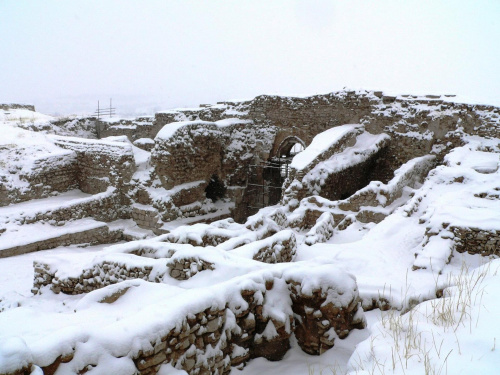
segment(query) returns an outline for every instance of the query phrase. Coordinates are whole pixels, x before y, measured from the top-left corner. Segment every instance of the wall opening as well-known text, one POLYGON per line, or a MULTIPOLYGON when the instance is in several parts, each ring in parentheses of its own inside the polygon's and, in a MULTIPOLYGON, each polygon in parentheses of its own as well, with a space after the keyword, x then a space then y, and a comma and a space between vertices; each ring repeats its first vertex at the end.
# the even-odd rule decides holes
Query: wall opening
POLYGON ((257 165, 250 165, 247 178, 248 184, 246 193, 249 197, 248 211, 249 215, 256 213, 259 209, 279 203, 282 193, 282 186, 289 173, 289 166, 294 156, 305 149, 305 143, 297 137, 288 137, 279 146, 275 156, 271 157, 267 162, 257 165))
POLYGON ((205 189, 205 193, 206 197, 210 199, 214 202, 215 202, 220 199, 224 198, 226 192, 226 188, 224 184, 219 178, 217 175, 213 175, 210 179, 209 183, 205 189))

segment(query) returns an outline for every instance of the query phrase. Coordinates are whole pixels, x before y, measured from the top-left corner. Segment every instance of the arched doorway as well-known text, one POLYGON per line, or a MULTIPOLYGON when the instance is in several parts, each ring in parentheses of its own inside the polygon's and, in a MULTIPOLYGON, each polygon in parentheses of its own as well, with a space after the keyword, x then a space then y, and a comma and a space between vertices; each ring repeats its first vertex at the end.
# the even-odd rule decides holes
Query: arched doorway
POLYGON ((305 149, 305 142, 299 138, 294 136, 290 136, 283 140, 278 147, 276 153, 270 157, 268 161, 262 164, 250 166, 249 170, 247 194, 250 197, 248 207, 249 214, 255 213, 261 208, 272 205, 277 204, 281 197, 283 184, 289 173, 289 166, 294 156, 301 152, 305 149))
POLYGON ((288 177, 289 170, 289 166, 294 156, 301 152, 305 149, 305 143, 299 137, 292 136, 283 140, 278 148, 276 156, 272 157, 271 160, 272 163, 279 166, 280 174, 282 180, 281 185, 283 183, 284 179, 288 177))

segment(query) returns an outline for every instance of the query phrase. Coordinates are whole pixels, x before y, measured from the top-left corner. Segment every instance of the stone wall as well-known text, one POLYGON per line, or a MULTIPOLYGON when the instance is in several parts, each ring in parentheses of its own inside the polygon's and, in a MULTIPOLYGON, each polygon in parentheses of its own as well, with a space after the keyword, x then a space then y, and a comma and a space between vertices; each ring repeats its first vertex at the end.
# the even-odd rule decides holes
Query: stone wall
MULTIPOLYGON (((133 249, 129 254, 118 256, 111 255, 98 262, 91 267, 82 270, 81 274, 70 277, 62 278, 56 276, 57 270, 48 265, 38 261, 34 266, 34 282, 32 291, 36 294, 44 287, 49 287, 54 293, 78 294, 87 293, 125 280, 140 279, 151 282, 162 282, 167 275, 178 280, 186 280, 204 270, 213 270, 217 265, 199 255, 188 254, 184 255, 181 247, 169 245, 167 253, 162 255, 151 249, 133 249), (157 265, 155 275, 151 277, 151 270, 157 265), (166 262, 160 261, 167 258, 166 262)), ((231 253, 265 263, 279 263, 292 262, 296 254, 297 244, 293 231, 287 230, 251 244, 239 247, 231 253)), ((79 239, 92 238, 95 243, 96 233, 92 232, 79 234, 79 239)))
POLYGON ((128 184, 135 170, 135 162, 133 153, 130 145, 126 143, 106 141, 89 140, 70 138, 57 137, 54 142, 59 146, 74 151, 76 154, 78 170, 77 179, 80 190, 86 193, 93 194, 104 192, 110 187, 115 187, 121 192, 126 192, 128 184))
POLYGON ((15 203, 48 197, 53 192, 64 192, 78 187, 77 178, 77 173, 78 169, 75 154, 71 153, 67 153, 62 155, 53 155, 36 159, 29 170, 10 171, 11 176, 0 175, 0 206, 4 206, 15 203), (12 176, 17 176, 18 182, 15 178, 13 181, 12 176))
POLYGON ((290 135, 299 136, 307 145, 311 142, 315 135, 329 128, 345 124, 359 123, 361 118, 371 113, 372 105, 379 101, 376 97, 368 95, 359 95, 354 92, 340 92, 303 98, 272 96, 263 95, 255 98, 250 104, 249 117, 253 119, 256 124, 264 124, 276 126, 280 129, 281 135, 277 137, 277 144, 290 135))
POLYGON ((320 196, 330 200, 337 200, 344 199, 350 196, 360 189, 367 185, 371 180, 371 172, 374 169, 376 160, 379 156, 377 152, 371 155, 370 155, 368 159, 358 164, 350 166, 336 173, 328 175, 319 193, 320 196))
POLYGON ((277 263, 292 262, 295 258, 297 247, 297 243, 295 235, 292 230, 283 230, 271 236, 234 249, 232 253, 255 260, 266 263, 277 263))
POLYGON ((68 246, 74 244, 82 244, 84 243, 92 245, 117 242, 122 239, 122 231, 111 231, 107 225, 103 224, 97 227, 85 230, 73 232, 68 232, 48 239, 31 242, 27 244, 1 249, 0 254, 0 258, 14 256, 42 250, 51 249, 61 246, 68 246))
MULTIPOLYGON (((330 200, 345 199, 366 185, 377 175, 376 162, 380 155, 389 142, 387 136, 374 136, 364 133, 372 142, 363 149, 354 149, 353 147, 356 143, 356 136, 360 135, 362 128, 355 132, 350 132, 333 144, 326 150, 317 155, 309 165, 301 169, 297 169, 292 163, 289 175, 283 186, 282 204, 288 205, 291 209, 295 209, 303 198, 312 195, 318 195, 330 200)), ((305 152, 310 152, 307 148, 305 152)))
POLYGON ((24 104, 9 103, 5 104, 0 103, 0 110, 4 110, 6 111, 14 109, 23 109, 35 112, 35 107, 34 105, 24 104))
MULTIPOLYGON (((365 327, 365 321, 360 306, 357 288, 354 277, 332 268, 319 266, 320 274, 308 277, 293 268, 280 275, 265 274, 255 275, 250 283, 233 282, 224 286, 232 292, 224 292, 230 299, 225 304, 213 301, 213 297, 206 298, 206 302, 184 299, 183 311, 189 311, 167 330, 161 329, 147 341, 141 340, 141 349, 135 348, 130 354, 140 375, 156 374, 163 363, 187 371, 189 375, 212 374, 229 374, 232 366, 241 366, 253 358, 262 357, 272 360, 280 360, 290 348, 290 339, 294 332, 299 345, 305 352, 315 355, 321 354, 335 345, 337 339, 345 338, 352 329, 365 327), (275 295, 284 296, 283 304, 276 305, 275 295), (337 273, 335 277, 325 277, 331 272, 337 273), (270 309, 280 309, 275 313, 270 314, 270 309), (322 281, 315 284, 316 279, 322 281)), ((63 363, 70 363, 75 356, 76 344, 72 352, 63 353, 52 363, 40 364, 45 374, 54 374, 63 363)), ((125 284, 100 300, 101 303, 113 303, 127 293, 131 286, 125 284)), ((80 356, 78 367, 83 371, 89 367, 80 356)))
MULTIPOLYGON (((263 127, 254 127, 246 121, 230 119, 223 122, 213 123, 195 121, 187 123, 175 129, 164 139, 161 132, 156 139, 156 145, 152 152, 152 162, 164 188, 171 189, 175 186, 179 186, 185 190, 183 186, 200 181, 199 189, 190 193, 186 191, 172 195, 177 200, 183 196, 182 202, 173 202, 173 206, 178 208, 198 202, 202 202, 205 198, 205 189, 214 175, 230 193, 224 196, 241 205, 244 196, 242 188, 246 185, 248 166, 260 157, 268 158, 272 143, 273 130, 263 127)), ((169 202, 164 202, 165 207, 161 207, 161 203, 153 203, 164 217, 163 220, 173 220, 177 217, 182 217, 183 213, 168 206, 169 202)), ((176 124, 167 125, 165 129, 176 124)), ((238 206, 234 213, 238 214, 238 206)), ((185 208, 192 211, 189 206, 185 208)))
POLYGON ((63 205, 54 210, 40 211, 34 214, 27 214, 21 213, 17 218, 20 224, 30 224, 43 221, 46 222, 53 221, 58 225, 62 225, 67 221, 80 219, 90 217, 100 221, 110 222, 119 219, 121 200, 119 195, 113 187, 107 191, 88 198, 78 203, 67 205, 63 205))
POLYGON ((179 329, 173 330, 155 342, 150 350, 139 352, 139 356, 134 360, 138 369, 141 374, 155 374, 162 363, 168 363, 191 374, 229 374, 232 366, 240 366, 252 358, 262 357, 272 360, 280 360, 288 350, 291 334, 295 331, 299 346, 309 354, 320 354, 334 346, 335 338, 345 338, 353 328, 362 328, 365 322, 356 314, 359 302, 355 298, 346 306, 335 306, 331 303, 326 302, 326 295, 333 290, 328 288, 315 290, 313 296, 304 295, 300 293, 301 280, 287 280, 288 284, 283 285, 280 279, 266 281, 266 291, 242 290, 241 296, 247 304, 246 308, 239 310, 228 308, 224 310, 210 309, 193 313, 185 319, 179 329), (294 319, 293 315, 286 315, 285 321, 263 315, 263 309, 267 302, 265 292, 288 285, 291 290, 292 311, 303 319, 294 319), (274 331, 274 335, 269 335, 266 331, 274 331), (314 335, 306 334, 313 331, 314 335))
POLYGON ((489 230, 474 228, 456 227, 454 226, 449 229, 455 236, 454 240, 455 242, 455 248, 459 253, 467 252, 470 254, 479 254, 485 256, 493 255, 500 256, 500 230, 489 230))
POLYGON ((100 122, 100 138, 104 138, 112 136, 120 136, 125 135, 132 142, 141 138, 154 138, 162 126, 154 122, 154 118, 152 117, 139 117, 132 119, 104 120, 100 122))
POLYGON ((155 166, 155 170, 165 188, 170 189, 174 186, 201 180, 208 182, 214 174, 228 186, 240 186, 246 184, 247 166, 260 157, 268 158, 273 139, 273 129, 262 127, 254 127, 250 122, 235 120, 222 120, 228 122, 205 122, 195 121, 186 123, 175 130, 165 138, 157 137, 155 147, 152 152, 152 162, 155 166))
MULTIPOLYGON (((491 136, 500 134, 500 111, 496 107, 453 103, 438 96, 420 97, 408 95, 393 97, 385 95, 381 92, 355 91, 343 91, 335 93, 304 98, 269 96, 263 95, 244 103, 224 103, 206 108, 173 111, 158 113, 155 118, 156 125, 176 126, 172 122, 185 121, 219 121, 232 115, 241 119, 249 119, 254 122, 238 128, 238 136, 228 128, 215 135, 217 131, 211 127, 204 137, 179 130, 179 135, 167 143, 160 141, 153 154, 157 170, 166 188, 200 179, 207 180, 213 173, 222 179, 227 187, 237 188, 246 186, 248 165, 266 162, 276 154, 281 143, 288 137, 298 137, 308 145, 314 136, 332 127, 350 123, 361 123, 372 134, 389 134, 391 141, 374 162, 367 180, 379 180, 385 183, 392 179, 394 171, 409 160, 434 152, 438 157, 438 163, 450 148, 460 145, 463 132, 485 136, 491 136), (228 142, 232 143, 234 149, 244 147, 243 152, 228 152, 228 142), (255 146, 247 147, 252 140, 257 141, 255 146)), ((257 198, 247 191, 242 191, 235 198, 236 205, 233 214, 240 223, 249 215, 248 207, 257 198)), ((352 193, 355 189, 344 189, 340 196, 352 193)))
POLYGON ((201 122, 197 123, 196 122, 182 127, 176 131, 175 137, 165 140, 157 138, 155 147, 152 153, 152 162, 154 163, 156 172, 162 181, 163 187, 170 189, 177 185, 181 185, 190 182, 203 180, 208 182, 212 175, 217 175, 221 177, 223 145, 227 142, 228 134, 220 129, 214 124, 209 124, 201 122))

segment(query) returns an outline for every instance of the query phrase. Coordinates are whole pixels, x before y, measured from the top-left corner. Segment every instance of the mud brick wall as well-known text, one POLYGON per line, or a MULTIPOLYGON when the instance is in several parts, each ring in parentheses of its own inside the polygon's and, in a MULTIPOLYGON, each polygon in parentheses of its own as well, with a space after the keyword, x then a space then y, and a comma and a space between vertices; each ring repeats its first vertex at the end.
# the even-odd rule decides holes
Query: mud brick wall
POLYGON ((477 228, 455 227, 451 227, 450 230, 455 234, 455 248, 459 253, 467 252, 470 254, 479 254, 484 256, 495 255, 500 255, 500 230, 486 230, 477 228))

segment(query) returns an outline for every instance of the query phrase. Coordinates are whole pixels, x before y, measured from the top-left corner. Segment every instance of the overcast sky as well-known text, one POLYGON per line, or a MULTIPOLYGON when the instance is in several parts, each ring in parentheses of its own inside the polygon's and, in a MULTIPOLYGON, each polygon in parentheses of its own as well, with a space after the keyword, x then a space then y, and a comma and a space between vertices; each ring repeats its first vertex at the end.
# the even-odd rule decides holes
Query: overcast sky
POLYGON ((50 113, 92 112, 98 100, 105 101, 112 97, 119 113, 146 112, 182 106, 190 106, 230 99, 248 99, 260 94, 307 95, 335 91, 344 87, 374 89, 400 93, 443 94, 455 93, 474 100, 500 105, 500 0, 480 1, 399 0, 391 1, 253 0, 247 1, 85 0, 38 1, 0 0, 0 102, 31 102, 39 111, 50 113))

